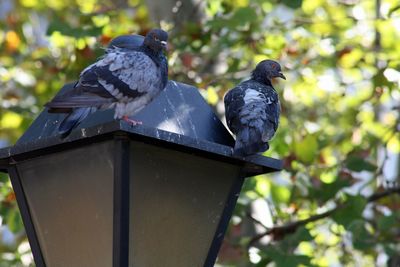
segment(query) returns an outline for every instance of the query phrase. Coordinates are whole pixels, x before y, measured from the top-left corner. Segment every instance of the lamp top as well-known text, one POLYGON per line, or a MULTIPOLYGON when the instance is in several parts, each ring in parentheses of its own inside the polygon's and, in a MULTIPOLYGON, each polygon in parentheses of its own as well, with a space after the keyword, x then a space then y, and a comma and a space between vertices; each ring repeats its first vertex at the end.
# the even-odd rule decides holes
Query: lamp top
MULTIPOLYGON (((132 119, 142 121, 143 125, 132 126, 124 121, 117 121, 113 119, 113 111, 109 110, 97 112, 91 115, 84 121, 63 140, 57 133, 57 127, 64 115, 56 114, 49 114, 45 109, 17 142, 16 146, 0 149, 0 170, 6 170, 10 163, 58 151, 72 147, 114 138, 118 134, 125 134, 131 139, 166 147, 170 149, 182 151, 217 160, 243 166, 244 174, 248 176, 282 170, 282 161, 259 155, 255 155, 243 158, 232 155, 233 138, 195 87, 169 80, 167 87, 158 97, 132 119)), ((73 83, 64 86, 60 93, 73 87, 73 83)))

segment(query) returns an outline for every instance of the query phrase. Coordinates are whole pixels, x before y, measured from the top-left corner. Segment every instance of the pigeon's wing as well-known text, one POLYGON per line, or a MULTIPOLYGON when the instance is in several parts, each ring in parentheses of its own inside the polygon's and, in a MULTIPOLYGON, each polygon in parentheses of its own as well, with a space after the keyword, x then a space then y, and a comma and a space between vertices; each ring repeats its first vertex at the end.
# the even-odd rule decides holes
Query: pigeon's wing
POLYGON ((105 61, 98 64, 102 71, 102 76, 98 79, 100 84, 110 93, 119 100, 124 98, 128 98, 132 100, 147 94, 152 95, 158 93, 162 88, 161 73, 160 68, 156 66, 152 59, 142 52, 134 51, 123 53, 117 52, 115 58, 110 62, 105 61))
POLYGON ((263 90, 265 98, 265 106, 266 118, 272 123, 274 127, 274 131, 276 131, 278 127, 279 123, 280 111, 280 104, 278 95, 274 88, 270 86, 267 86, 266 90, 263 90))
POLYGON ((163 88, 165 87, 168 81, 168 61, 166 57, 162 54, 161 53, 160 60, 160 68, 162 80, 162 84, 163 88))
POLYGON ((245 103, 244 100, 245 90, 247 90, 240 85, 237 86, 229 91, 228 91, 224 98, 225 112, 225 116, 227 124, 230 130, 234 133, 236 133, 239 126, 240 121, 238 116, 240 111, 243 107, 245 103))
POLYGON ((160 82, 157 83, 157 75, 159 79, 160 74, 154 69, 155 65, 150 58, 140 52, 116 49, 116 51, 110 52, 97 62, 89 66, 81 73, 80 78, 74 88, 65 94, 55 98, 45 106, 52 108, 74 108, 83 107, 100 106, 123 100, 130 100, 141 96, 145 94, 149 91, 154 91, 160 82))
POLYGON ((50 108, 49 113, 58 111, 62 113, 70 109, 82 107, 98 107, 115 102, 115 98, 111 95, 104 97, 98 94, 94 94, 89 92, 78 92, 81 90, 76 90, 72 89, 68 94, 61 95, 56 97, 49 102, 44 105, 49 108, 50 108))
MULTIPOLYGON (((49 102, 44 105, 49 108, 49 112, 61 112, 61 113, 69 108, 92 107, 97 107, 115 102, 116 98, 109 92, 99 83, 99 78, 102 76, 107 76, 102 79, 113 79, 114 77, 107 77, 108 73, 103 73, 102 68, 97 65, 98 62, 87 67, 81 74, 78 82, 74 86, 71 90, 69 90, 63 94, 58 95, 49 102)), ((99 61, 100 63, 104 58, 99 61)))

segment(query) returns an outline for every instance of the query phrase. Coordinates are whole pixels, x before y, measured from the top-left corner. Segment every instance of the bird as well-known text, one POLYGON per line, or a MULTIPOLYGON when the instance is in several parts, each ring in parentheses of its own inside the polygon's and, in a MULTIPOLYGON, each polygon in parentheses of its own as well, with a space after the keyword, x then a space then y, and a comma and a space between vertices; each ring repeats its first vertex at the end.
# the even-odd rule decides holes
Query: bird
POLYGON ((269 149, 269 142, 272 138, 277 130, 279 122, 280 112, 280 103, 278 94, 272 85, 272 78, 278 78, 287 79, 282 73, 280 64, 273 60, 262 60, 257 64, 256 68, 252 71, 250 79, 242 82, 232 89, 227 92, 224 98, 225 112, 225 116, 228 127, 236 136, 233 154, 240 156, 247 156, 263 152, 269 149))
POLYGON ((134 125, 142 123, 130 119, 129 117, 137 113, 149 103, 165 88, 168 81, 168 61, 163 52, 167 47, 168 33, 160 29, 154 29, 148 32, 141 43, 136 36, 122 38, 106 49, 105 55, 82 71, 78 80, 72 89, 55 97, 49 102, 45 104, 49 113, 68 113, 59 126, 57 131, 62 137, 66 137, 73 129, 94 111, 115 108, 114 118, 124 120, 134 125))

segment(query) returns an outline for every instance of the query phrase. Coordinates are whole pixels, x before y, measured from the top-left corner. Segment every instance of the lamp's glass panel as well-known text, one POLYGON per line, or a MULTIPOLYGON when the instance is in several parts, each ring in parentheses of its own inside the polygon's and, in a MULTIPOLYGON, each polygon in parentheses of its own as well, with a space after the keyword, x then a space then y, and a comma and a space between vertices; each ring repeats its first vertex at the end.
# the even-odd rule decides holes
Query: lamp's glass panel
POLYGON ((113 199, 113 151, 112 142, 106 142, 91 145, 76 149, 44 156, 20 163, 17 167, 21 177, 21 181, 24 189, 39 242, 47 267, 112 267, 113 199))
POLYGON ((206 258, 224 208, 228 194, 234 181, 238 177, 239 167, 183 153, 132 142, 130 163, 131 179, 131 187, 130 256, 130 267, 202 267, 206 258))

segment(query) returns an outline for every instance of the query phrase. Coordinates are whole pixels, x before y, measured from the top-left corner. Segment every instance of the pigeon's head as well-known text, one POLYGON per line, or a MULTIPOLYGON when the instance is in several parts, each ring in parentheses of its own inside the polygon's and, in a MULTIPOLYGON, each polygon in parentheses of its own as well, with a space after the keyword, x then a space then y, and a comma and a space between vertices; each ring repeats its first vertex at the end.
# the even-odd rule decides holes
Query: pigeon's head
POLYGON ((167 49, 168 33, 160 29, 154 29, 147 33, 147 34, 144 41, 144 45, 148 47, 154 51, 157 52, 167 49))
POLYGON ((286 77, 282 74, 280 65, 278 62, 271 60, 264 60, 259 63, 258 63, 256 67, 253 71, 252 74, 252 78, 259 81, 270 84, 273 78, 281 78, 286 80, 286 77))

